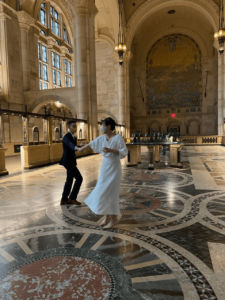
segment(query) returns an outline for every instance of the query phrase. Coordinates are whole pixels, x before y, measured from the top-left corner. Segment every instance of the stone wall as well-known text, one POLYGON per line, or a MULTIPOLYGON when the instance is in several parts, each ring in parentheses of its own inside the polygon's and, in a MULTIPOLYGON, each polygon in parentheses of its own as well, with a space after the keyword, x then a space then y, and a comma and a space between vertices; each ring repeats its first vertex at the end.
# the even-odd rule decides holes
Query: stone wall
MULTIPOLYGON (((96 41, 96 55, 97 89, 97 99, 98 111, 105 112, 106 116, 111 114, 118 118, 119 111, 118 104, 118 92, 117 94, 118 86, 118 81, 117 72, 118 64, 114 62, 113 57, 113 51, 111 46, 107 42, 103 41, 96 41)), ((100 114, 98 117, 98 121, 100 121, 102 116, 100 114)))

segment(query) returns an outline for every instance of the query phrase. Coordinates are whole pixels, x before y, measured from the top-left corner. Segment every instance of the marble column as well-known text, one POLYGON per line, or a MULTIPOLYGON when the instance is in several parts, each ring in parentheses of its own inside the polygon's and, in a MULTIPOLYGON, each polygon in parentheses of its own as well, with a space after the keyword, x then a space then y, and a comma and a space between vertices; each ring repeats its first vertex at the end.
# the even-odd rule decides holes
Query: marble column
POLYGON ((1 95, 6 102, 9 98, 10 96, 10 87, 9 74, 8 55, 8 51, 7 32, 7 28, 6 26, 7 18, 12 19, 5 13, 4 12, 4 7, 2 3, 0 3, 0 81, 1 95))
POLYGON ((125 98, 126 94, 125 85, 125 75, 126 63, 125 61, 121 67, 119 64, 118 69, 118 87, 119 105, 119 119, 118 117, 119 124, 125 124, 125 98))
POLYGON ((125 106, 125 125, 124 136, 125 138, 129 138, 131 136, 130 131, 130 62, 133 56, 131 52, 132 51, 127 51, 125 57, 125 66, 126 70, 125 75, 125 87, 126 91, 125 106))
POLYGON ((97 91, 96 87, 97 83, 96 78, 96 65, 95 44, 95 15, 97 12, 97 10, 93 10, 88 19, 89 23, 89 54, 90 74, 90 92, 91 112, 91 117, 92 135, 92 139, 95 139, 98 135, 98 130, 97 109, 97 91))
POLYGON ((29 91, 30 89, 30 76, 29 53, 29 40, 28 33, 30 28, 35 22, 33 18, 25 12, 24 11, 20 11, 18 12, 17 13, 18 21, 20 26, 21 32, 21 52, 22 56, 21 61, 22 59, 23 77, 23 90, 25 91, 29 91))
POLYGON ((223 112, 224 106, 224 78, 225 80, 224 71, 224 55, 220 55, 218 52, 218 135, 224 135, 224 116, 223 112))

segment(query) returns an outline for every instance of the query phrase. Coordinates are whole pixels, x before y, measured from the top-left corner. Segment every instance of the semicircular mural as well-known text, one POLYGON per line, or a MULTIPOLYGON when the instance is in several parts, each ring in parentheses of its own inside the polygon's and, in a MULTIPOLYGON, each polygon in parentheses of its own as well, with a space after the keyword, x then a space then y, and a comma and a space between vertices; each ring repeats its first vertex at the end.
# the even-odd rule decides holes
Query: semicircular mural
POLYGON ((179 34, 174 34, 165 37, 158 41, 151 49, 147 58, 146 83, 148 99, 148 109, 165 109, 173 107, 193 107, 200 106, 201 102, 201 88, 200 84, 201 78, 201 67, 200 63, 201 59, 201 54, 197 44, 189 37, 179 34))

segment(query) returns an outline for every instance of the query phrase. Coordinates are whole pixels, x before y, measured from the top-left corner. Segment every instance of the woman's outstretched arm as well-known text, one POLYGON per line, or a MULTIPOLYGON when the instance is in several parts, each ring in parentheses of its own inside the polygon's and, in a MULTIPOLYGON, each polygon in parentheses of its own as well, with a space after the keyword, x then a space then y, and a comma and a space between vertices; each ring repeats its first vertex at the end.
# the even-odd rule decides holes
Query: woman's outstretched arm
POLYGON ((86 145, 80 148, 77 148, 77 151, 80 152, 81 152, 90 148, 89 144, 86 145))

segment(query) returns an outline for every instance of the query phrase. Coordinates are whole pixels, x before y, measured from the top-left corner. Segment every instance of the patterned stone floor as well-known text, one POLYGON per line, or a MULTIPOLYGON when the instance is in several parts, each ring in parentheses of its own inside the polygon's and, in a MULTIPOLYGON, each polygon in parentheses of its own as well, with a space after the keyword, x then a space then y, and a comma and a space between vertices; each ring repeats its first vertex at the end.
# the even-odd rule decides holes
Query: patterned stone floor
MULTIPOLYGON (((125 167, 126 159, 122 161, 123 172, 120 193, 120 204, 121 210, 120 223, 114 229, 105 231, 99 225, 103 217, 94 215, 84 203, 80 207, 59 205, 61 194, 65 179, 65 170, 59 164, 26 172, 17 172, 9 176, 0 178, 0 299, 32 300, 37 299, 70 299, 101 300, 105 299, 164 300, 188 300, 225 299, 225 183, 225 171, 225 148, 218 146, 195 147, 189 146, 182 151, 183 170, 168 167, 169 151, 164 157, 161 152, 160 162, 154 171, 147 171, 148 157, 144 146, 142 150, 142 164, 135 168, 125 167)), ((94 187, 98 178, 102 159, 100 155, 78 159, 78 166, 84 178, 79 200, 83 201, 94 187)))

